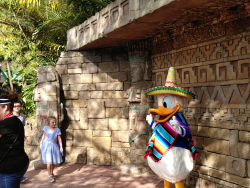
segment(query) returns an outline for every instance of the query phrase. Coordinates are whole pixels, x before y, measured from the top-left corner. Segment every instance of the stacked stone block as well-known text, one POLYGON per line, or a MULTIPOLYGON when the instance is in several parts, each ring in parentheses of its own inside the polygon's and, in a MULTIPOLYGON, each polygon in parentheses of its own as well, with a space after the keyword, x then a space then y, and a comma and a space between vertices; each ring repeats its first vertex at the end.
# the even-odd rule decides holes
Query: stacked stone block
POLYGON ((66 145, 66 162, 73 162, 89 164, 118 166, 122 164, 130 164, 130 155, 128 131, 128 106, 126 90, 130 87, 130 69, 128 61, 127 52, 122 49, 106 49, 104 50, 96 50, 84 52, 66 52, 62 53, 60 58, 57 63, 56 68, 62 80, 62 91, 66 110, 65 119, 63 127, 64 131, 63 138, 66 145))
MULTIPOLYGON (((250 109, 250 86, 249 82, 250 76, 249 69, 250 53, 249 16, 249 4, 243 5, 201 18, 195 22, 184 21, 185 16, 180 19, 174 15, 173 18, 179 21, 179 27, 172 29, 177 26, 169 21, 158 34, 150 37, 150 48, 145 51, 151 54, 153 79, 153 86, 164 85, 169 67, 174 66, 176 70, 177 85, 197 93, 197 101, 188 102, 183 106, 185 115, 191 129, 199 155, 195 163, 193 172, 186 181, 186 187, 207 188, 233 188, 250 187, 250 109)), ((144 61, 137 61, 140 55, 135 54, 128 59, 128 52, 120 50, 114 53, 114 49, 109 48, 102 50, 83 51, 63 53, 56 65, 62 79, 62 85, 66 108, 67 118, 64 125, 67 156, 65 161, 102 165, 124 166, 129 168, 125 171, 139 170, 125 164, 139 165, 144 163, 142 157, 146 147, 145 142, 136 143, 136 141, 129 143, 129 134, 134 131, 130 126, 136 113, 133 104, 145 100, 141 99, 142 89, 150 87, 150 83, 140 86, 137 81, 149 81, 142 76, 144 61), (126 95, 127 88, 129 96, 126 95)), ((97 20, 99 13, 83 24, 68 31, 68 50, 87 49, 89 45, 101 44, 90 42, 97 39, 93 35, 93 40, 89 38, 90 33, 98 34, 97 20), (84 26, 88 26, 90 20, 93 28, 84 26), (83 33, 87 40, 83 40, 83 33)), ((123 6, 124 10, 131 6, 131 1, 118 1, 111 6, 123 6)), ((139 48, 143 46, 132 41, 128 48, 139 48)), ((140 1, 145 9, 152 1, 140 1)), ((110 12, 117 18, 117 7, 110 12)), ((102 15, 106 18, 105 9, 102 15)), ((142 136, 139 140, 145 141, 142 136)), ((144 120, 140 116, 139 121, 144 120)))
POLYGON ((207 188, 214 187, 238 188, 250 186, 250 152, 249 103, 249 97, 250 91, 249 80, 250 76, 249 71, 250 44, 249 37, 249 33, 245 32, 238 35, 234 35, 229 38, 222 38, 198 44, 152 56, 154 77, 153 78, 155 86, 164 85, 164 82, 168 68, 173 65, 177 72, 177 82, 179 86, 188 88, 197 94, 197 100, 184 104, 184 110, 185 116, 190 126, 195 144, 199 154, 195 164, 193 172, 186 182, 187 187, 207 188))

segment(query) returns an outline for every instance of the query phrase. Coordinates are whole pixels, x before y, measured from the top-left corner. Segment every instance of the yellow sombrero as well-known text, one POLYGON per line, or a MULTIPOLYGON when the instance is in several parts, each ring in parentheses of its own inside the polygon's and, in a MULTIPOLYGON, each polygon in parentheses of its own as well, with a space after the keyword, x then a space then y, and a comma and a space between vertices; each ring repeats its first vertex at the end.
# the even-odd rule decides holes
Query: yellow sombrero
POLYGON ((189 91, 186 89, 179 87, 177 87, 175 75, 175 71, 174 67, 170 67, 168 71, 168 74, 166 79, 165 86, 161 86, 155 87, 145 90, 145 94, 150 95, 168 94, 178 95, 184 97, 188 99, 195 99, 196 97, 196 96, 193 92, 189 91))

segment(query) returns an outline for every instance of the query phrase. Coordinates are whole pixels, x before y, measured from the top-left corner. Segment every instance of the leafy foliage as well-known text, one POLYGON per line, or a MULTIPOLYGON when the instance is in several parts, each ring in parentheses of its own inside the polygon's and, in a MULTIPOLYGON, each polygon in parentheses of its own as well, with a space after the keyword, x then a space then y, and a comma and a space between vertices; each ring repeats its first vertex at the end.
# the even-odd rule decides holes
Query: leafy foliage
POLYGON ((22 79, 14 82, 16 91, 21 93, 25 116, 35 115, 35 105, 33 99, 33 91, 36 85, 36 68, 39 66, 51 65, 55 66, 57 60, 61 51, 65 51, 67 42, 66 31, 71 28, 82 23, 87 19, 115 0, 0 0, 0 61, 9 61, 14 69, 17 70, 16 75, 21 77, 22 79))

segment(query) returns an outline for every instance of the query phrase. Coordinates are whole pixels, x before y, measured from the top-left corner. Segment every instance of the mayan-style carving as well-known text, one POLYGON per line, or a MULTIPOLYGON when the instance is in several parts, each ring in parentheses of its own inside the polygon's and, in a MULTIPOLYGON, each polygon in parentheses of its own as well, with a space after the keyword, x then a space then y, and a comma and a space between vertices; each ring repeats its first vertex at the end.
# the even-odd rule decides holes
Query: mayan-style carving
POLYGON ((208 65, 209 66, 199 66, 198 69, 198 82, 202 82, 200 83, 210 81, 215 81, 215 77, 216 79, 212 66, 208 65))
MULTIPOLYGON (((244 105, 249 103, 248 100, 250 93, 250 84, 244 86, 245 89, 244 92, 240 92, 238 85, 233 85, 229 86, 225 93, 223 90, 222 86, 215 86, 212 93, 210 95, 211 87, 208 93, 208 87, 202 87, 198 93, 198 97, 197 102, 193 108, 188 107, 186 111, 186 118, 189 123, 194 124, 197 122, 201 123, 205 125, 209 124, 220 125, 224 125, 236 127, 243 129, 249 129, 249 115, 249 111, 244 105), (221 104, 225 105, 229 105, 229 107, 225 109, 217 108, 215 107, 220 107, 221 104), (242 108, 230 108, 231 103, 237 105, 242 108), (198 110, 202 108, 200 108, 199 104, 208 106, 204 108, 200 111, 198 110), (235 95, 237 100, 231 98, 235 95), (203 100, 204 97, 207 100, 203 100)), ((198 91, 197 89, 194 90, 198 91)))
POLYGON ((182 52, 186 60, 187 64, 190 64, 191 63, 191 59, 192 59, 196 51, 196 49, 190 49, 192 50, 187 50, 182 52))
POLYGON ((191 63, 195 63, 204 62, 205 61, 205 57, 204 56, 200 50, 201 49, 196 49, 196 50, 192 59, 191 58, 191 63))
POLYGON ((187 119, 188 123, 193 124, 195 124, 200 117, 200 113, 196 111, 198 110, 196 109, 200 109, 198 108, 188 108, 186 110, 185 108, 185 113, 186 121, 187 119), (199 115, 197 118, 198 113, 199 115))
POLYGON ((156 72, 155 82, 155 86, 157 86, 161 85, 165 82, 166 74, 165 76, 164 72, 158 72, 157 74, 156 72))
POLYGON ((54 116, 58 118, 58 124, 59 128, 61 126, 62 114, 62 107, 60 103, 60 88, 58 75, 54 67, 50 66, 45 66, 47 67, 39 67, 37 70, 37 82, 38 84, 34 91, 34 100, 36 103, 37 129, 38 127, 38 137, 40 137, 42 133, 43 128, 46 124, 46 120, 48 116, 54 116))
POLYGON ((153 58, 152 60, 156 66, 157 68, 158 69, 163 68, 164 64, 163 61, 164 61, 166 57, 164 55, 162 56, 153 58))
POLYGON ((233 68, 230 64, 230 62, 226 62, 224 63, 216 64, 216 78, 218 81, 227 80, 232 80, 236 79, 236 72, 234 72, 233 68))
POLYGON ((240 79, 249 78, 250 66, 250 59, 245 59, 243 60, 239 60, 238 63, 238 68, 237 66, 238 72, 238 79, 240 79))
POLYGON ((142 81, 144 82, 140 82, 131 86, 130 89, 127 90, 128 98, 128 102, 137 102, 142 104, 146 104, 147 103, 147 99, 143 93, 142 94, 142 90, 146 88, 147 86, 152 85, 152 81, 142 81))
POLYGON ((212 60, 219 59, 223 58, 228 57, 228 53, 223 46, 219 43, 218 43, 212 54, 210 58, 212 60))
MULTIPOLYGON (((144 148, 148 141, 149 134, 149 130, 145 118, 146 114, 148 113, 149 105, 152 105, 153 100, 147 98, 144 92, 145 89, 152 86, 152 82, 151 61, 148 52, 137 51, 130 51, 129 54, 129 60, 131 72, 132 86, 127 90, 128 98, 128 102, 130 103, 129 112, 129 139, 131 151, 130 157, 131 163, 136 166, 133 168, 138 168, 137 170, 141 168, 149 170, 145 162, 140 162, 143 160, 138 160, 138 157, 142 157, 142 154, 138 155, 135 153, 144 148)), ((140 43, 136 43, 142 46, 138 47, 143 49, 148 47, 145 42, 140 43)), ((130 45, 130 50, 135 49, 130 45)))
POLYGON ((234 57, 236 55, 244 55, 250 53, 250 46, 248 37, 245 37, 241 38, 237 47, 233 53, 234 57))
POLYGON ((144 76, 143 74, 144 72, 144 67, 145 65, 141 63, 132 63, 131 66, 131 70, 133 70, 132 73, 131 78, 133 83, 139 82, 139 81, 143 80, 144 76))
MULTIPOLYGON (((232 80, 233 82, 237 83, 237 80, 241 79, 245 79, 249 78, 249 74, 248 71, 250 63, 250 59, 245 59, 243 60, 237 60, 229 62, 222 62, 214 64, 207 65, 201 66, 192 66, 194 67, 189 66, 186 68, 177 68, 177 71, 176 82, 183 85, 185 88, 185 84, 194 84, 198 82, 203 83, 207 82, 222 81, 227 81, 227 82, 232 80)), ((161 71, 155 73, 155 79, 156 85, 160 85, 163 81, 162 82, 164 75, 165 77, 165 73, 161 71)), ((247 83, 247 80, 245 80, 244 83, 247 83)))
MULTIPOLYGON (((49 116, 53 116, 57 118, 57 126, 61 128, 61 122, 63 118, 63 107, 60 100, 60 87, 58 74, 55 68, 51 66, 44 66, 46 67, 41 67, 37 68, 37 86, 34 91, 34 101, 36 104, 36 108, 37 130, 37 135, 35 135, 39 138, 33 138, 33 140, 40 140, 41 137, 43 132, 43 127, 48 124, 47 123, 47 119, 49 116)), ((31 163, 34 169, 41 167, 43 164, 42 160, 39 158, 37 159, 32 161, 31 163)))
POLYGON ((180 53, 177 53, 177 58, 175 64, 175 66, 178 66, 187 64, 187 61, 184 57, 182 52, 178 52, 180 53))
MULTIPOLYGON (((223 86, 218 86, 207 88, 209 87, 201 87, 201 89, 199 92, 197 102, 198 100, 200 104, 203 100, 204 102, 203 98, 207 98, 206 99, 212 106, 211 102, 214 101, 216 101, 217 98, 220 98, 219 104, 231 104, 231 98, 233 95, 234 93, 237 97, 237 100, 238 104, 244 104, 248 103, 248 99, 250 94, 250 84, 246 84, 248 85, 244 85, 244 92, 242 92, 240 91, 238 86, 236 85, 230 85, 226 90, 221 87, 223 86), (244 93, 243 95, 240 93, 244 93), (226 91, 223 91, 224 90, 226 91)), ((198 89, 194 89, 197 91, 198 91, 198 89)))
MULTIPOLYGON (((130 141, 134 141, 136 149, 137 148, 144 149, 143 144, 138 144, 138 141, 141 139, 137 139, 139 136, 144 135, 148 135, 149 133, 148 127, 146 122, 145 115, 147 115, 148 111, 148 107, 142 106, 143 107, 137 106, 130 106, 129 113, 129 131, 130 141)), ((148 138, 148 136, 146 136, 146 141, 148 138)))
POLYGON ((213 45, 208 45, 200 47, 201 52, 203 53, 206 58, 206 61, 209 61, 210 60, 210 56, 211 56, 213 52, 216 47, 216 44, 211 44, 213 45))
POLYGON ((238 38, 239 39, 234 39, 227 41, 222 42, 222 45, 227 49, 229 53, 229 57, 233 56, 233 52, 237 49, 236 48, 239 44, 240 39, 238 38))
POLYGON ((197 80, 196 71, 193 70, 197 68, 184 68, 186 69, 182 69, 182 83, 197 83, 197 80))
POLYGON ((172 53, 172 54, 167 55, 167 57, 171 63, 170 67, 171 66, 175 66, 175 63, 178 56, 176 53, 172 53))

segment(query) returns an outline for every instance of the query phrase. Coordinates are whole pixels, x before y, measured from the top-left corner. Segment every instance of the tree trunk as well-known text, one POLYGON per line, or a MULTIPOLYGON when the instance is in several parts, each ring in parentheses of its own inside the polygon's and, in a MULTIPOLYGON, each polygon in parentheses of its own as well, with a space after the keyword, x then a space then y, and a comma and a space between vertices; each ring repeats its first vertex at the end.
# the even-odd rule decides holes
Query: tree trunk
POLYGON ((13 87, 11 74, 10 69, 9 61, 7 61, 7 65, 8 73, 9 82, 11 90, 12 91, 14 91, 13 87))

